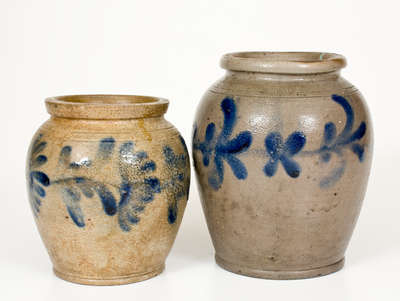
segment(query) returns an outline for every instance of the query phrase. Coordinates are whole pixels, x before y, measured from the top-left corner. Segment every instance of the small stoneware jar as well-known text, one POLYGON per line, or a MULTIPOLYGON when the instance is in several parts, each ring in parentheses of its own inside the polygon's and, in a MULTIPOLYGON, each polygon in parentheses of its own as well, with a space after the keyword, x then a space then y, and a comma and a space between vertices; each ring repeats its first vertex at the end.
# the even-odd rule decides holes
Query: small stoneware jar
POLYGON ((367 107, 359 91, 351 84, 340 76, 340 71, 346 64, 344 56, 326 53, 244 52, 224 55, 220 64, 228 72, 206 92, 197 111, 193 140, 193 156, 203 208, 216 252, 216 261, 222 267, 233 272, 255 277, 279 279, 307 278, 331 273, 340 269, 344 262, 344 254, 359 214, 369 175, 372 153, 372 126, 367 107))
POLYGON ((39 232, 51 258, 56 275, 66 280, 83 284, 104 285, 122 284, 144 280, 163 272, 165 260, 172 246, 180 224, 187 201, 190 178, 189 158, 184 141, 178 132, 163 116, 168 106, 168 100, 152 97, 120 95, 77 95, 46 98, 46 106, 51 118, 42 125, 33 138, 28 154, 27 175, 29 198, 39 232))

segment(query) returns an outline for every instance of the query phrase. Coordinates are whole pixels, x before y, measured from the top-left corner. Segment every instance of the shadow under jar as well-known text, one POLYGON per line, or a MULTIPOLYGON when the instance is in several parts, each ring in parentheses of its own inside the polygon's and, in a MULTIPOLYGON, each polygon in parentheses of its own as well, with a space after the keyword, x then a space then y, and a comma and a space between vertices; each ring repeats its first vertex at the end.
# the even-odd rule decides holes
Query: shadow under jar
POLYGON ((28 193, 37 226, 54 266, 55 275, 66 280, 83 284, 102 285, 124 284, 148 279, 162 272, 165 260, 172 246, 180 224, 187 201, 190 178, 190 166, 187 150, 183 139, 178 132, 163 116, 168 106, 168 100, 153 97, 122 95, 75 95, 46 98, 46 106, 51 118, 42 125, 33 138, 28 154, 27 171, 28 193))
POLYGON ((344 255, 359 214, 369 175, 372 155, 372 126, 367 107, 361 95, 354 86, 340 76, 340 69, 346 65, 345 58, 339 54, 304 52, 244 52, 228 54, 222 57, 221 66, 228 71, 225 76, 214 84, 204 95, 198 109, 194 125, 193 144, 193 157, 203 208, 216 253, 216 261, 221 267, 236 273, 255 277, 277 279, 291 279, 315 277, 331 273, 341 269, 344 263, 344 255))

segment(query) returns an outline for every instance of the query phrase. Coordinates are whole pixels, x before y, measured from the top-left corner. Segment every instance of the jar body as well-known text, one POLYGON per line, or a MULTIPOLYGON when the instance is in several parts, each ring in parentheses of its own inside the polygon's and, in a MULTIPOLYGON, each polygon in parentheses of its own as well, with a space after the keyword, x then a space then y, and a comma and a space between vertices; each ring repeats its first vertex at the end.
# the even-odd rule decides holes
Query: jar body
POLYGON ((344 254, 359 214, 369 174, 372 152, 372 129, 368 111, 360 93, 336 72, 323 74, 287 75, 228 71, 227 75, 211 87, 205 94, 197 111, 193 140, 193 156, 203 208, 216 252, 216 262, 224 268, 237 273, 263 278, 286 279, 304 278, 328 274, 343 267, 344 254))
POLYGON ((158 274, 163 270, 165 260, 171 248, 179 227, 187 201, 190 177, 190 169, 187 151, 182 138, 174 127, 162 117, 119 120, 90 120, 53 117, 41 126, 34 138, 28 154, 27 175, 29 195, 37 226, 54 266, 55 273, 60 277, 70 281, 86 284, 105 285, 129 283, 146 279, 158 274))

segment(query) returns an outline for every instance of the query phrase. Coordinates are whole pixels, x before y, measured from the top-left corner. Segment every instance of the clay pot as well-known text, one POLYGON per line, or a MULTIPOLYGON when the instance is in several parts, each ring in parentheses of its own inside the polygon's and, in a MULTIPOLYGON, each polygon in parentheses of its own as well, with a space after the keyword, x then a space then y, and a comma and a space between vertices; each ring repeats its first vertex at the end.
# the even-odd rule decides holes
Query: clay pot
POLYGON ((220 64, 228 72, 206 92, 197 111, 193 141, 193 155, 203 208, 216 252, 216 261, 222 267, 235 273, 262 278, 283 279, 306 278, 328 274, 343 268, 344 254, 359 214, 369 174, 372 154, 372 125, 365 102, 356 88, 340 76, 339 72, 346 64, 344 56, 328 53, 245 52, 224 55, 220 64))
POLYGON ((144 280, 163 272, 164 263, 176 236, 187 201, 190 177, 189 161, 185 143, 179 133, 163 116, 168 106, 168 100, 142 96, 106 95, 77 95, 46 98, 46 107, 52 118, 42 125, 34 137, 28 154, 27 174, 29 197, 37 226, 54 266, 55 275, 66 280, 83 284, 104 285, 122 284, 144 280))

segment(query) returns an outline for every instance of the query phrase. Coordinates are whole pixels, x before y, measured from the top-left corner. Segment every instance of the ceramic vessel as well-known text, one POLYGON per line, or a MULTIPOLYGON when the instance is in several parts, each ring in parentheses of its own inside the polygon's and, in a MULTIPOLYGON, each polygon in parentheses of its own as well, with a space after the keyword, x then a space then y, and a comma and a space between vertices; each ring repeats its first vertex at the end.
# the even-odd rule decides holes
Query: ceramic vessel
POLYGON ((122 284, 144 280, 163 272, 165 260, 175 239, 187 201, 190 177, 189 159, 184 141, 175 128, 163 116, 168 106, 168 100, 152 97, 120 95, 77 95, 46 98, 46 106, 51 118, 43 124, 35 135, 28 154, 27 175, 29 198, 39 232, 52 260, 55 274, 66 280, 83 284, 104 285, 122 284))
POLYGON ((346 64, 344 56, 328 53, 247 52, 228 54, 222 57, 221 66, 228 72, 206 92, 197 111, 193 140, 193 157, 204 211, 216 253, 216 261, 222 267, 235 273, 262 278, 283 279, 307 278, 331 273, 340 269, 344 262, 344 254, 359 214, 369 175, 372 152, 372 129, 370 117, 364 100, 356 88, 340 76, 339 72, 346 64))

